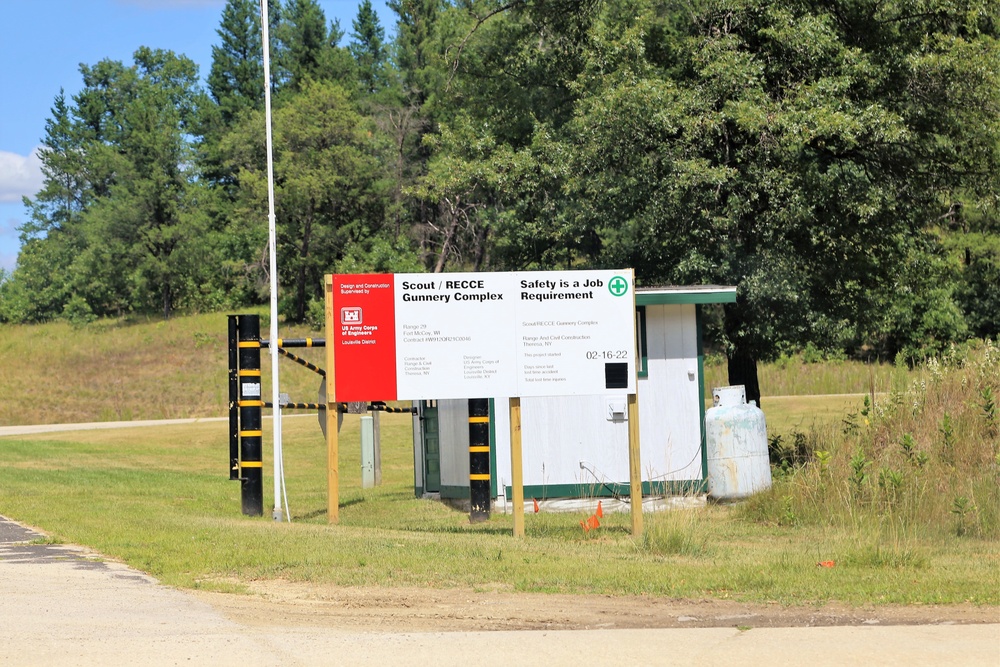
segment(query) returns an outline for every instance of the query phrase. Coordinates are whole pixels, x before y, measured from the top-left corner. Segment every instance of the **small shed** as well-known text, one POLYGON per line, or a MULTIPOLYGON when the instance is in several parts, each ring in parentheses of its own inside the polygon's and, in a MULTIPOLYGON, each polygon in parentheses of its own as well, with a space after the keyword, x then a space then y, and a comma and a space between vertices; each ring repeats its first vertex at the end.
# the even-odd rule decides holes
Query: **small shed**
MULTIPOLYGON (((701 307, 706 304, 733 303, 737 299, 735 286, 701 286, 693 287, 652 287, 636 289, 638 396, 641 465, 644 495, 665 495, 704 490, 707 477, 701 307)), ((524 495, 538 499, 612 497, 629 494, 628 413, 622 397, 596 395, 529 398, 521 399, 524 495)), ((442 499, 469 498, 469 416, 467 399, 415 402, 414 455, 415 495, 439 494, 442 499)), ((511 496, 511 470, 508 397, 498 396, 490 400, 490 442, 492 497, 502 502, 511 496)))

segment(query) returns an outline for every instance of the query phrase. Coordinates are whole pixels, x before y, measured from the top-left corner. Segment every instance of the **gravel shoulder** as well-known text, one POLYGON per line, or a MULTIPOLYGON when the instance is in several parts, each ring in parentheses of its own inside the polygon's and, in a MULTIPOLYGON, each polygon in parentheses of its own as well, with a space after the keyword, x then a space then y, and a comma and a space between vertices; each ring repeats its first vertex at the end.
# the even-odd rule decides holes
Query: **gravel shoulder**
POLYGON ((436 589, 361 587, 343 588, 330 585, 281 581, 249 582, 250 595, 198 591, 193 593, 234 621, 250 626, 333 627, 365 631, 422 632, 501 630, 570 630, 686 628, 750 628, 964 624, 1000 623, 1000 608, 969 605, 927 606, 874 606, 854 607, 838 604, 814 606, 787 606, 776 604, 753 604, 722 600, 688 600, 663 598, 521 593, 459 589, 436 589))

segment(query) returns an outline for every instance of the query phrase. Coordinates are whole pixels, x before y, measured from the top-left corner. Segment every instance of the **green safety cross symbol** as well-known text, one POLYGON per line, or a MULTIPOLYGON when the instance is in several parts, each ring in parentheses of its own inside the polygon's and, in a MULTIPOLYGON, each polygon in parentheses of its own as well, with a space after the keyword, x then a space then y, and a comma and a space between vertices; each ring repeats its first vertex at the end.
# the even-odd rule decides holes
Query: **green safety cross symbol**
POLYGON ((620 276, 616 276, 610 280, 608 285, 610 293, 615 296, 623 296, 628 290, 628 282, 620 276))

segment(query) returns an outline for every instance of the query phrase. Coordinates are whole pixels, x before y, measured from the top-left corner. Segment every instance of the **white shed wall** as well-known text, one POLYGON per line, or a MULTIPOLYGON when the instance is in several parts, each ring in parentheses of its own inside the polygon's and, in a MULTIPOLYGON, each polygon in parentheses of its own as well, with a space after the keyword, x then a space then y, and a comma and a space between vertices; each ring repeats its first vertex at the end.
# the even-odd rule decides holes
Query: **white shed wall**
POLYGON ((701 397, 699 393, 698 343, 695 305, 646 306, 647 358, 647 377, 639 380, 640 437, 644 480, 649 481, 702 479, 701 434, 701 397), (647 477, 646 461, 656 465, 647 477))
MULTIPOLYGON (((701 423, 696 306, 689 304, 646 306, 647 377, 638 379, 642 479, 646 481, 702 480, 701 423)), ((627 422, 608 421, 608 396, 522 398, 522 437, 524 485, 579 485, 599 491, 602 482, 628 484, 629 474, 627 422)), ((468 406, 466 400, 440 400, 439 409, 441 444, 441 481, 443 486, 468 485, 468 406)), ((511 479, 508 397, 495 397, 495 414, 497 491, 502 496, 511 479)))

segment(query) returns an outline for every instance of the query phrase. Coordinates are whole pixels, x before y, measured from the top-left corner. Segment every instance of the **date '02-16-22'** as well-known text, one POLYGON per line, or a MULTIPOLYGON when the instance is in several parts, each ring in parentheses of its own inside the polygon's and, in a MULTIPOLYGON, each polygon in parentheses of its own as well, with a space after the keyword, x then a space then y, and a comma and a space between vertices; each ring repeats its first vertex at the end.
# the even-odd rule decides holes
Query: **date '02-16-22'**
POLYGON ((629 350, 606 350, 604 351, 586 351, 586 360, 594 360, 627 359, 629 356, 629 350))

